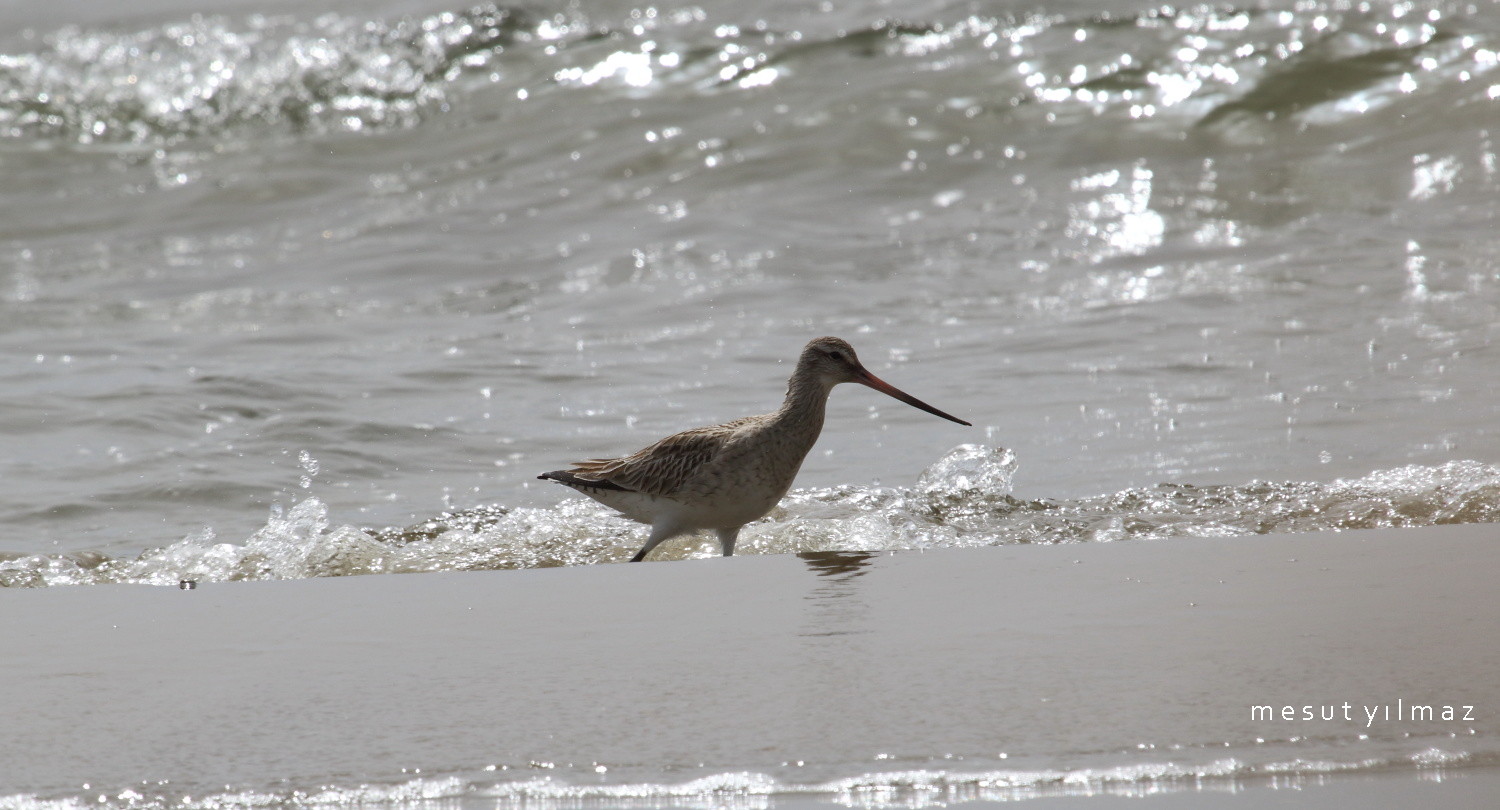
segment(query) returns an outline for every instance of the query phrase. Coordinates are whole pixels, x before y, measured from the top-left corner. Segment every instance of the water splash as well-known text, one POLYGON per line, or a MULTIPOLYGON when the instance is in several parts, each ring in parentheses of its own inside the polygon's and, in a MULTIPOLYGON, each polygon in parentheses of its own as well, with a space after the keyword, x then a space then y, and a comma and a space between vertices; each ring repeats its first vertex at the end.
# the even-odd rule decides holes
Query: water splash
MULTIPOLYGON (((766 519, 745 527, 739 553, 902 550, 1036 543, 1048 544, 1184 537, 1218 537, 1500 521, 1500 467, 1470 461, 1378 471, 1354 480, 1216 485, 1167 484, 1072 500, 1023 500, 1010 493, 1018 462, 1012 450, 964 444, 930 465, 912 488, 846 487, 797 489, 766 519)), ((374 529, 336 524, 322 501, 309 496, 288 510, 274 509, 264 526, 241 544, 218 542, 210 530, 129 559, 96 554, 36 555, 0 561, 0 586, 23 587, 121 582, 173 586, 182 581, 252 580, 459 570, 490 570, 585 565, 624 561, 639 547, 645 530, 592 501, 573 497, 549 508, 484 507, 439 515, 414 526, 374 529)), ((704 538, 665 545, 658 554, 665 558, 717 555, 717 544, 704 538)))
POLYGON ((298 455, 298 464, 303 473, 299 478, 299 486, 305 490, 311 488, 314 479, 320 471, 320 462, 306 450, 301 450, 298 455))

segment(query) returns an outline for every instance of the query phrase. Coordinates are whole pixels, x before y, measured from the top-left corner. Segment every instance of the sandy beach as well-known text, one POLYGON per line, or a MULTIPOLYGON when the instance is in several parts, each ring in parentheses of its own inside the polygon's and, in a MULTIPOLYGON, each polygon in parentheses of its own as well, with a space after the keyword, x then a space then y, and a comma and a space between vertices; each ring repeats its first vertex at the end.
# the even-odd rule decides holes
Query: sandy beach
POLYGON ((148 783, 172 797, 336 784, 349 773, 385 773, 390 784, 459 774, 458 795, 498 802, 509 785, 542 777, 577 788, 680 783, 709 774, 772 774, 772 804, 880 799, 848 776, 902 773, 912 795, 956 801, 1036 798, 1044 808, 1078 793, 1156 795, 1164 806, 1275 806, 1347 795, 1360 802, 1500 798, 1493 713, 1500 693, 1500 652, 1492 642, 1500 614, 1492 577, 1500 562, 1495 525, 1419 529, 873 554, 807 554, 537 570, 207 584, 191 589, 106 586, 0 591, 0 671, 14 733, 0 738, 1 795, 86 798, 148 783), (949 751, 944 761, 910 754, 949 751))

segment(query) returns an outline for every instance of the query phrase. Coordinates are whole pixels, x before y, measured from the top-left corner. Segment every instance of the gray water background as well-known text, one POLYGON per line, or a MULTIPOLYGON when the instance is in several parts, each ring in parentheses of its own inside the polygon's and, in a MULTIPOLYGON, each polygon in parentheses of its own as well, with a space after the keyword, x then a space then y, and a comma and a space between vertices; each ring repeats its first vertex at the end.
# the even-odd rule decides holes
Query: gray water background
MULTIPOLYGON (((1330 488, 1359 488, 1361 503, 1413 492, 1424 506, 1336 518, 1333 527, 1490 519, 1500 504, 1496 426, 1500 81, 1500 9, 1491 3, 1338 2, 1168 6, 1145 3, 612 3, 476 8, 433 0, 369 3, 24 2, 0 9, 0 549, 29 585, 76 557, 91 565, 183 541, 204 549, 275 531, 290 510, 326 526, 399 527, 475 506, 546 516, 542 530, 604 518, 534 475, 576 459, 627 453, 673 431, 774 408, 801 343, 823 333, 849 338, 875 373, 977 426, 964 430, 858 388, 835 391, 824 436, 798 479, 806 503, 853 498, 856 508, 819 531, 855 549, 868 544, 845 519, 968 444, 1004 496, 1086 509, 1093 517, 1048 539, 1089 539, 1146 515, 1139 492, 1223 505, 1228 524, 1259 526, 1291 500, 1322 513, 1330 488)), ((881 542, 896 547, 927 542, 917 529, 881 542)), ((793 538, 746 551, 816 549, 793 538)), ((1011 529, 989 529, 976 542, 1014 542, 1011 529)), ((636 536, 623 525, 615 542, 626 555, 636 536)))

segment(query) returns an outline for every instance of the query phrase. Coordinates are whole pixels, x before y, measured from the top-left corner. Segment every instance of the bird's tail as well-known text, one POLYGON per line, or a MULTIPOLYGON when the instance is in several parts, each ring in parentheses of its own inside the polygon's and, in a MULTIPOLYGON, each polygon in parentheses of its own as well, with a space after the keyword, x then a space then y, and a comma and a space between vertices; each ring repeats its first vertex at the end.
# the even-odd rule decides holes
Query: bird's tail
POLYGON ((558 470, 540 474, 537 479, 546 480, 553 480, 566 485, 577 488, 586 488, 627 492, 634 491, 627 488, 606 480, 588 479, 580 477, 572 472, 565 470, 558 470))

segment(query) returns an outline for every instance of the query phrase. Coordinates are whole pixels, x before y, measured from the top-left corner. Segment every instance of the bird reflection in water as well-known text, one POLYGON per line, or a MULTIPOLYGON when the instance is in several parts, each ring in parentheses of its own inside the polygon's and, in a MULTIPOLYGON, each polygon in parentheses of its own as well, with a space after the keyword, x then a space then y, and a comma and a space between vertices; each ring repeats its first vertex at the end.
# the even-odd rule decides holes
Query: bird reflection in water
POLYGON ((809 569, 821 577, 837 576, 841 579, 862 576, 869 560, 878 555, 874 552, 817 551, 818 552, 801 552, 796 555, 806 562, 809 569))
POLYGON ((861 595, 857 579, 868 572, 871 560, 879 555, 874 552, 819 551, 815 552, 802 552, 797 555, 820 580, 803 598, 807 601, 806 622, 800 636, 824 638, 868 633, 869 606, 861 595))

